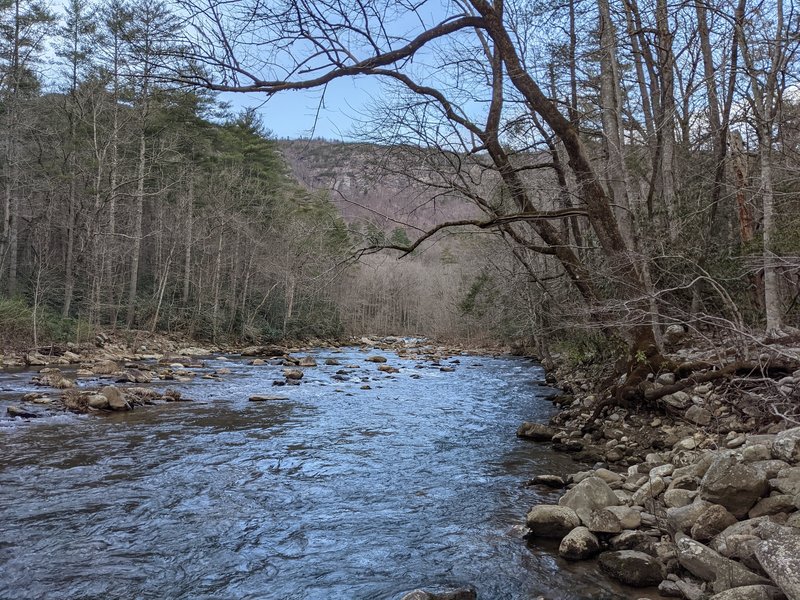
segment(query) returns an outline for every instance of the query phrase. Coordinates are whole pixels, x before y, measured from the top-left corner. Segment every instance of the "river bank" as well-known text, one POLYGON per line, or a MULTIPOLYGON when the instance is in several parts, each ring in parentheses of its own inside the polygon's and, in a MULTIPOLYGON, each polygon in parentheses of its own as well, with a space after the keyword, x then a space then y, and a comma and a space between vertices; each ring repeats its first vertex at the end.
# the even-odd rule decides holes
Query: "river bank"
POLYGON ((788 370, 800 361, 800 350, 794 342, 739 348, 761 363, 764 368, 715 378, 713 366, 734 360, 701 340, 675 336, 669 354, 671 369, 653 375, 649 382, 653 391, 666 386, 675 391, 646 406, 626 406, 609 400, 620 377, 609 363, 580 367, 555 360, 548 375, 564 391, 551 399, 560 409, 548 425, 524 422, 517 435, 552 447, 596 466, 564 477, 542 472, 528 483, 533 486, 565 488, 557 503, 533 506, 526 518, 531 540, 556 540, 559 556, 570 561, 597 560, 600 570, 630 587, 657 586, 661 596, 701 600, 759 600, 800 597, 800 424, 796 417, 800 401, 800 369, 788 370), (709 365, 689 379, 681 379, 681 364, 709 365))

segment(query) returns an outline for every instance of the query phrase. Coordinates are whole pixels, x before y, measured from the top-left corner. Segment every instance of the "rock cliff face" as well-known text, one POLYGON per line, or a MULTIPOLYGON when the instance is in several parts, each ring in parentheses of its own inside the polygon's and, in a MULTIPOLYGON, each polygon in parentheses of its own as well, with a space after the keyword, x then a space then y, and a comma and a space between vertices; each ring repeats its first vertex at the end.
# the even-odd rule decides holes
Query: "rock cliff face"
POLYGON ((443 182, 421 158, 414 158, 398 149, 368 144, 333 142, 318 140, 284 140, 277 143, 290 169, 293 178, 306 188, 314 190, 330 190, 331 198, 347 222, 365 221, 375 224, 379 229, 388 230, 407 224, 413 227, 426 228, 447 220, 473 218, 479 214, 476 208, 459 194, 443 187, 443 182))

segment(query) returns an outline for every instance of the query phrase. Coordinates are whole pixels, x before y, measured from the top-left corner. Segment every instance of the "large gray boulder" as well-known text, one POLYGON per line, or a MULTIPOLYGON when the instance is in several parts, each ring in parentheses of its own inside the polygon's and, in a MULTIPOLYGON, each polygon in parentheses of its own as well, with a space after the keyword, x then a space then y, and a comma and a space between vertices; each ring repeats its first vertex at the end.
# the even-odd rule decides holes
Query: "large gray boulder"
POLYGON ((775 532, 770 532, 770 537, 757 545, 755 552, 756 557, 764 570, 790 600, 800 600, 800 530, 790 527, 775 527, 775 532))
POLYGON ((123 392, 115 386, 106 386, 101 389, 99 393, 107 398, 108 402, 108 408, 117 411, 122 411, 131 410, 131 404, 127 401, 123 392))
POLYGON ((670 508, 666 510, 667 525, 672 533, 683 532, 688 532, 702 513, 703 513, 710 504, 696 497, 694 502, 685 506, 670 508))
POLYGON ((565 536, 559 545, 558 554, 562 557, 569 560, 584 560, 593 556, 599 552, 600 548, 600 544, 598 539, 587 527, 577 527, 565 536))
POLYGON ((712 596, 708 600, 784 600, 785 596, 778 587, 767 585, 753 585, 751 586, 744 586, 730 589, 712 596))
POLYGON ((527 515, 526 522, 531 531, 532 536, 561 539, 572 530, 580 525, 580 520, 575 511, 568 507, 549 505, 539 505, 532 508, 527 515))
POLYGON ((698 541, 705 542, 710 540, 728 527, 738 522, 735 516, 722 506, 714 504, 707 507, 698 517, 691 529, 691 537, 698 541))
POLYGON ((567 492, 557 503, 561 506, 570 508, 576 511, 584 510, 591 511, 601 509, 610 506, 616 506, 621 504, 620 500, 614 492, 605 481, 598 477, 588 477, 567 492))
POLYGON ((634 587, 646 587, 658 585, 663 580, 663 567, 657 559, 642 552, 630 550, 603 552, 599 558, 600 569, 612 578, 634 587))
POLYGON ((785 468, 778 472, 776 478, 772 479, 770 482, 773 488, 784 494, 792 495, 796 495, 800 494, 800 467, 793 467, 789 468, 785 468))
POLYGON ((712 503, 721 505, 738 518, 744 518, 757 501, 769 491, 769 484, 766 477, 747 464, 739 463, 734 456, 722 456, 713 462, 701 481, 699 491, 702 499, 712 503))
POLYGON ((676 541, 678 562, 688 571, 699 578, 712 583, 713 590, 718 593, 732 588, 750 585, 770 585, 769 580, 750 571, 739 563, 724 557, 710 548, 682 534, 676 541))
POLYGON ((772 445, 772 453, 775 458, 791 463, 795 463, 800 462, 800 426, 777 434, 772 445))
POLYGON ((756 518, 762 516, 774 515, 783 512, 792 512, 795 508, 795 496, 788 494, 779 494, 763 498, 750 510, 748 514, 750 518, 756 518))

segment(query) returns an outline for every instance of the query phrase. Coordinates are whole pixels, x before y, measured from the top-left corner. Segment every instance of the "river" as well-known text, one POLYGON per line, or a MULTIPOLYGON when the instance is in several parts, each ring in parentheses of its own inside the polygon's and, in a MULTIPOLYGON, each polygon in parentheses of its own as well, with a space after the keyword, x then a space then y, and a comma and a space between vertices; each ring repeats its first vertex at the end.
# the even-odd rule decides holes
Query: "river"
MULTIPOLYGON (((0 599, 190 598, 195 599, 395 599, 415 587, 475 585, 481 599, 590 599, 632 597, 584 564, 572 565, 553 555, 552 549, 527 545, 521 537, 525 511, 535 503, 554 502, 558 494, 521 485, 535 474, 575 472, 576 464, 548 447, 519 440, 513 435, 521 420, 546 420, 552 412, 540 367, 527 360, 507 357, 457 356, 450 373, 434 365, 382 352, 400 373, 383 374, 356 348, 314 353, 321 366, 307 369, 300 386, 272 387, 272 381, 282 379, 281 366, 251 366, 244 359, 209 359, 203 372, 226 367, 233 371, 218 381, 203 379, 173 386, 195 402, 161 405, 101 416, 61 416, 29 422, 0 420, 0 599), (340 382, 333 378, 342 367, 322 364, 326 357, 357 366, 340 382), (249 403, 252 394, 279 394, 286 399, 249 403)), ((3 415, 9 399, 30 390, 30 373, 0 374, 3 415)))

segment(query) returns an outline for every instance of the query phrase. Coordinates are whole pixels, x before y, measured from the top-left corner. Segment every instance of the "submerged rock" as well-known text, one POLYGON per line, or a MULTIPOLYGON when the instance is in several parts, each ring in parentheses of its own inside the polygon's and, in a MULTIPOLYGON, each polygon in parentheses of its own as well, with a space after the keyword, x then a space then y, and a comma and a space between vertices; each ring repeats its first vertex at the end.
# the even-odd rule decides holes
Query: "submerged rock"
POLYGON ((541 442, 550 441, 556 432, 554 429, 544 424, 528 422, 523 422, 519 427, 516 434, 519 437, 541 442))
POLYGON ((9 417, 15 417, 28 419, 41 417, 38 414, 13 405, 7 408, 7 413, 9 417))
POLYGON ((429 591, 420 589, 414 590, 403 596, 401 600, 477 600, 477 594, 475 590, 470 587, 439 591, 429 591))
POLYGON ((600 544, 598 538, 586 527, 576 527, 563 538, 559 547, 558 552, 560 556, 569 560, 582 560, 590 558, 599 552, 600 548, 600 544))

